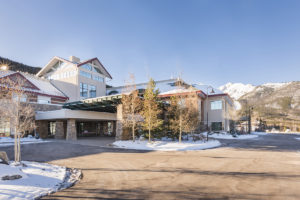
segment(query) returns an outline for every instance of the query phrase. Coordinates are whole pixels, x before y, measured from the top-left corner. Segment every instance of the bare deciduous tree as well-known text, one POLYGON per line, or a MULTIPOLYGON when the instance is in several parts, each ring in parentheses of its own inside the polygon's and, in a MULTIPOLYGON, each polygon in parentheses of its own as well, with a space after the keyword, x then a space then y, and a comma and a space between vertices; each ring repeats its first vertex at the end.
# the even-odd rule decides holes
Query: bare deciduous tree
POLYGON ((28 99, 27 97, 30 92, 30 88, 28 88, 28 81, 20 74, 17 73, 10 76, 5 77, 0 79, 1 98, 0 103, 0 112, 2 118, 10 119, 10 125, 13 130, 15 141, 14 151, 15 153, 15 162, 20 162, 21 160, 20 138, 24 136, 28 132, 33 131, 35 127, 34 118, 35 113, 33 107, 28 103, 28 99))
POLYGON ((193 133, 199 126, 200 119, 199 121, 198 100, 197 95, 194 91, 189 93, 184 95, 180 94, 171 97, 170 106, 168 109, 169 115, 169 117, 170 127, 174 134, 179 134, 178 140, 181 142, 182 136, 182 132, 193 133))
POLYGON ((132 132, 132 137, 134 143, 135 140, 135 131, 137 124, 141 121, 141 117, 139 115, 139 110, 140 112, 142 102, 139 96, 139 94, 136 88, 135 82, 135 78, 133 74, 130 74, 129 82, 127 80, 125 90, 122 97, 123 115, 122 123, 124 127, 128 127, 131 128, 132 132))

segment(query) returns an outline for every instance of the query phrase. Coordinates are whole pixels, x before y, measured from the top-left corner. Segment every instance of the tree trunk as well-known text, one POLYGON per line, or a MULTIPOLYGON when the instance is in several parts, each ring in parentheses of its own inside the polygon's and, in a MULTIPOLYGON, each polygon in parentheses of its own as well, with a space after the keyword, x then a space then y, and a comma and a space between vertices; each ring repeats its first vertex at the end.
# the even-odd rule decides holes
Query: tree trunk
POLYGON ((133 122, 132 131, 133 142, 135 142, 135 122, 133 122))
POLYGON ((150 143, 151 139, 151 110, 149 106, 149 113, 150 117, 149 118, 149 122, 148 135, 148 140, 150 143))
POLYGON ((18 161, 16 162, 21 162, 21 150, 20 147, 21 149, 20 144, 21 133, 18 133, 18 161))
POLYGON ((179 129, 180 127, 179 136, 179 143, 181 143, 182 131, 182 119, 181 112, 179 117, 180 117, 179 129))
POLYGON ((17 155, 18 149, 17 151, 18 145, 17 146, 18 142, 17 139, 18 141, 17 134, 17 130, 15 127, 14 140, 15 138, 14 147, 14 158, 16 163, 17 161, 18 153, 17 155))

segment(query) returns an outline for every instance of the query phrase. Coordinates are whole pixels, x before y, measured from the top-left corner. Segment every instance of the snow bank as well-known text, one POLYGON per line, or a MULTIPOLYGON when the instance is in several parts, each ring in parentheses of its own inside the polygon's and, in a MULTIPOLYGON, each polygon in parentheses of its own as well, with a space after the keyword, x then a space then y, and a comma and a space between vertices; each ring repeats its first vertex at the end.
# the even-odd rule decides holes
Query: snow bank
POLYGON ((216 140, 206 142, 202 141, 191 142, 193 141, 182 141, 181 143, 173 141, 156 141, 148 143, 147 141, 134 141, 136 142, 130 141, 117 141, 112 144, 116 146, 117 147, 129 149, 146 150, 167 151, 178 151, 197 150, 201 150, 221 146, 220 142, 216 140))
MULTIPOLYGON (((37 143, 48 142, 50 141, 46 141, 41 139, 37 139, 31 136, 26 137, 20 139, 21 144, 26 144, 37 143)), ((15 139, 10 137, 0 137, 0 147, 3 146, 13 146, 14 144, 15 139)))
POLYGON ((0 164, 0 200, 13 199, 35 199, 42 196, 58 191, 61 187, 67 175, 67 171, 65 167, 57 166, 43 163, 29 162, 22 162, 27 166, 20 166, 8 165, 0 164), (22 176, 22 179, 10 180, 2 180, 1 177, 8 175, 17 175, 17 174, 22 176))
POLYGON ((268 135, 268 133, 266 132, 251 132, 251 134, 258 135, 262 135, 263 136, 264 135, 268 135))
MULTIPOLYGON (((212 133, 214 134, 209 134, 209 137, 219 139, 233 139, 237 140, 246 139, 250 139, 258 137, 258 135, 247 134, 243 135, 236 135, 236 137, 233 137, 233 135, 226 133, 222 133, 216 134, 218 133, 212 133)), ((208 133, 204 133, 205 136, 208 133)))
POLYGON ((300 140, 300 137, 296 138, 294 139, 300 140))

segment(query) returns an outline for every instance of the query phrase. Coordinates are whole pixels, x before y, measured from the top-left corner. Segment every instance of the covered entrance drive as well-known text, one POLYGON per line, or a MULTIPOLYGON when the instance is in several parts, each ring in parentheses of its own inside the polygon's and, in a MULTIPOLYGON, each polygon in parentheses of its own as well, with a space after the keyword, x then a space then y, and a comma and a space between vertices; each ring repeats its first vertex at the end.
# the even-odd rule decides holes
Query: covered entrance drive
POLYGON ((106 96, 82 100, 82 101, 73 102, 64 104, 63 109, 59 110, 43 112, 38 112, 36 115, 36 119, 37 131, 42 138, 53 137, 57 139, 77 140, 77 138, 96 137, 101 136, 105 136, 112 137, 116 136, 117 124, 117 105, 120 103, 121 95, 112 95, 110 96, 106 96))

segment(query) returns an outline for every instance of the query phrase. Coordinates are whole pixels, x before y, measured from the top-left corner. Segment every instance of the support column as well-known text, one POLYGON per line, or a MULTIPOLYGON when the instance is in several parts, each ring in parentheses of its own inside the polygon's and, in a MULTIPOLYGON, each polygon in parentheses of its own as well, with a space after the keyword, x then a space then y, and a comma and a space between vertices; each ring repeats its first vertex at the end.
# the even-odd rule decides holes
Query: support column
POLYGON ((122 140, 123 129, 122 122, 122 104, 119 104, 117 107, 117 120, 115 124, 116 124, 116 134, 115 139, 118 140, 122 140))
POLYGON ((76 123, 75 119, 68 119, 67 123, 67 127, 66 140, 77 140, 77 136, 76 123))
POLYGON ((55 139, 63 139, 65 138, 64 133, 63 121, 56 121, 55 126, 55 139))
POLYGON ((48 121, 35 121, 36 127, 36 133, 38 133, 40 137, 40 138, 44 139, 48 137, 48 121))

